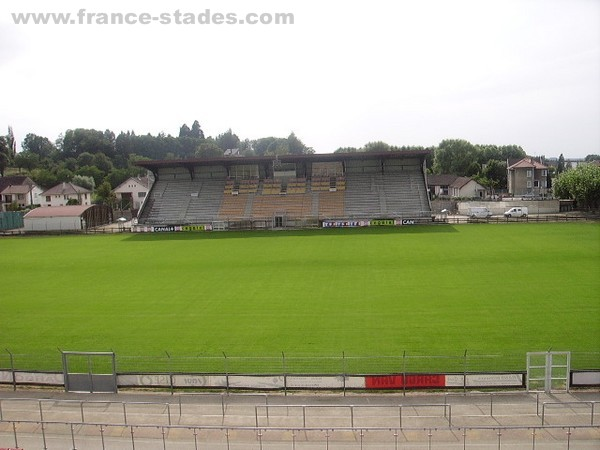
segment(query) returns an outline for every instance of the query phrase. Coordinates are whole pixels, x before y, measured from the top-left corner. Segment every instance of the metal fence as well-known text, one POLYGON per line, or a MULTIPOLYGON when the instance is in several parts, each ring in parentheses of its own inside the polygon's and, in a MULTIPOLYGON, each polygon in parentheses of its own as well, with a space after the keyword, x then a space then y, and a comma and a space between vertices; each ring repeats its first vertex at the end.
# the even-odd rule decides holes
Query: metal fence
POLYGON ((413 448, 435 449, 498 448, 511 448, 530 449, 543 448, 570 449, 572 445, 578 448, 596 448, 599 426, 514 426, 418 427, 312 427, 308 428, 296 427, 187 426, 183 425, 121 425, 117 424, 26 421, 4 421, 5 429, 0 432, 0 439, 17 448, 25 447, 50 449, 79 448, 126 448, 189 449, 308 449, 353 448, 357 449, 380 448, 398 449, 409 445, 413 448))
MULTIPOLYGON (((526 371, 526 354, 480 354, 464 350, 444 355, 428 355, 404 351, 396 355, 360 356, 344 353, 328 356, 300 356, 283 352, 270 356, 242 356, 223 353, 219 355, 180 355, 167 351, 154 355, 116 355, 116 373, 153 373, 236 374, 247 375, 258 374, 303 375, 317 374, 322 375, 377 375, 411 373, 456 373, 526 371)), ((62 372, 62 354, 59 350, 55 352, 42 354, 18 354, 6 349, 0 355, 0 369, 9 370, 62 372)), ((600 369, 600 352, 571 352, 571 369, 576 370, 600 369)))
POLYGON ((436 214, 435 223, 461 224, 476 223, 489 223, 498 224, 527 223, 577 222, 586 221, 596 221, 600 220, 600 216, 596 214, 594 215, 590 214, 584 215, 578 214, 574 215, 564 214, 553 214, 531 215, 524 217, 517 218, 515 217, 509 218, 502 216, 494 216, 486 218, 472 218, 465 215, 452 215, 436 214))

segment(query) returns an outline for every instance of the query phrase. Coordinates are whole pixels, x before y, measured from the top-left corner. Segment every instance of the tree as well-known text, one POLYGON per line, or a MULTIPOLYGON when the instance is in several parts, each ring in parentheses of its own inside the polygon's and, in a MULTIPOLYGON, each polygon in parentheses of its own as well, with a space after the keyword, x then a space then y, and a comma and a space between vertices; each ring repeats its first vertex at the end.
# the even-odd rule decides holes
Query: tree
POLYGON ((564 172, 565 170, 565 159, 562 153, 561 153, 558 159, 556 174, 558 175, 564 172))
POLYGON ((104 132, 92 129, 83 129, 79 128, 74 130, 67 130, 62 139, 61 150, 63 157, 73 157, 77 158, 81 153, 88 152, 94 154, 99 153, 103 153, 111 158, 115 153, 115 141, 114 134, 108 130, 104 132))
POLYGON ((77 175, 88 176, 93 178, 96 186, 99 186, 102 182, 105 175, 101 170, 94 166, 83 166, 78 169, 76 173, 77 175))
POLYGON ((560 198, 568 198, 575 199, 579 207, 583 209, 594 210, 600 208, 600 166, 593 164, 581 164, 574 169, 568 170, 558 175, 553 184, 553 191, 555 195, 560 198))
POLYGON ((24 169, 28 172, 30 172, 37 167, 40 163, 40 159, 37 154, 30 151, 23 151, 16 154, 13 163, 19 170, 24 169))
POLYGON ((596 154, 588 154, 584 159, 585 162, 589 162, 596 161, 600 160, 600 155, 596 154))
POLYGON ((238 149, 240 145, 240 140, 238 136, 232 132, 231 128, 225 132, 217 136, 215 140, 215 144, 222 150, 224 151, 232 149, 238 149))
POLYGON ((183 124, 180 128, 179 134, 179 138, 187 137, 191 137, 191 131, 187 124, 183 124))
POLYGON ((264 155, 274 156, 281 155, 285 155, 289 154, 289 144, 287 139, 281 138, 275 138, 269 145, 264 155))
POLYGON ((90 166, 94 164, 94 155, 88 152, 82 152, 77 158, 77 162, 78 166, 82 167, 83 166, 90 166))
POLYGON ((190 133, 190 137, 191 137, 195 139, 205 139, 204 134, 200 126, 199 121, 195 120, 191 128, 190 133))
POLYGON ((252 143, 253 142, 248 139, 244 139, 246 140, 241 141, 238 148, 241 155, 245 157, 255 156, 255 153, 253 148, 252 143))
POLYGON ((117 187, 131 176, 130 170, 126 169, 112 169, 109 174, 105 177, 105 181, 108 181, 113 189, 117 187))
POLYGON ((99 152, 101 153, 96 153, 93 157, 93 165, 99 169, 103 172, 105 176, 113 169, 113 165, 111 160, 103 153, 99 152))
POLYGON ((369 142, 366 144, 364 146, 361 150, 365 152, 385 152, 390 151, 390 145, 382 141, 377 141, 373 142, 369 142))
POLYGON ((199 144, 195 153, 197 157, 203 158, 222 157, 223 155, 223 150, 215 143, 212 140, 207 142, 201 143, 199 144))
POLYGON ((71 182, 76 185, 82 187, 83 187, 91 191, 94 191, 95 187, 95 182, 93 178, 89 176, 80 175, 76 175, 72 178, 71 182))
POLYGON ((49 157, 56 151, 56 146, 47 138, 30 133, 26 135, 26 136, 21 145, 24 151, 29 151, 33 153, 38 155, 41 159, 49 157))
POLYGON ((12 159, 11 155, 12 151, 10 148, 6 138, 4 136, 0 136, 0 176, 4 176, 5 169, 11 164, 12 159))
POLYGON ((288 143, 289 153, 296 155, 307 154, 308 149, 304 143, 296 136, 294 132, 291 132, 287 139, 288 143))
POLYGON ((31 177, 36 184, 46 189, 48 189, 57 184, 58 180, 55 174, 49 170, 45 168, 38 168, 31 171, 31 177))
POLYGON ((74 173, 67 168, 61 165, 56 167, 56 171, 55 174, 58 182, 69 182, 73 179, 74 173))
POLYGON ((11 159, 15 157, 16 153, 16 139, 15 139, 13 130, 12 126, 8 126, 8 133, 6 137, 9 150, 9 154, 11 158, 11 159))
POLYGON ((489 160, 484 166, 482 170, 482 176, 488 179, 489 183, 488 185, 491 189, 493 194, 496 189, 507 189, 507 166, 505 161, 497 160, 489 160))
POLYGON ((478 150, 474 145, 465 140, 454 139, 452 140, 445 140, 441 142, 435 151, 434 157, 433 168, 434 172, 440 174, 452 174, 460 176, 465 176, 469 172, 469 168, 473 162, 478 160, 478 150))
POLYGON ((267 138, 262 138, 255 140, 252 142, 252 146, 257 156, 262 156, 266 154, 269 147, 273 142, 277 140, 277 138, 273 137, 265 137, 267 138))
POLYGON ((103 181, 98 187, 95 192, 95 195, 97 203, 106 205, 111 206, 115 204, 116 200, 116 195, 112 191, 111 184, 107 181, 103 181))

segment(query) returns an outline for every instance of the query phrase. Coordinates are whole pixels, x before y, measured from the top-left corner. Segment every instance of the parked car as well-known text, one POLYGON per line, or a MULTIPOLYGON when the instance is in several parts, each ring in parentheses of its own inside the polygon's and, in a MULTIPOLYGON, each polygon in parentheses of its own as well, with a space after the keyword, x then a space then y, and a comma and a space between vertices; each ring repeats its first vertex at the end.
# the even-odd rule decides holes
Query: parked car
POLYGON ((470 208, 469 209, 469 216, 472 218, 488 218, 492 216, 492 214, 490 210, 486 207, 472 207, 470 208))
POLYGON ((505 218, 518 217, 527 217, 528 215, 528 208, 526 207, 513 207, 504 213, 505 218))

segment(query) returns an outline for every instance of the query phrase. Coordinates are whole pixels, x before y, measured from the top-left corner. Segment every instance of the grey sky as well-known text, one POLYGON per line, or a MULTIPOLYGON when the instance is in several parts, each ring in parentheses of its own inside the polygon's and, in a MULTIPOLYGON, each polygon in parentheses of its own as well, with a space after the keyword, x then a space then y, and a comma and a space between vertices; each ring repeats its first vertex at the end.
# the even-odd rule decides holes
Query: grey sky
POLYGON ((3 90, 0 126, 12 125, 20 142, 29 131, 55 140, 65 129, 81 127, 119 131, 133 130, 138 134, 163 132, 176 135, 181 124, 199 120, 206 135, 216 136, 230 128, 243 139, 287 135, 292 131, 320 154, 381 139, 391 145, 436 145, 444 138, 462 138, 477 144, 518 144, 530 155, 579 157, 600 152, 600 0, 444 1, 440 0, 302 1, 254 1, 172 2, 52 1, 10 0, 0 3, 0 84, 3 90), (69 12, 74 15, 84 6, 87 12, 147 12, 151 14, 186 12, 236 13, 293 12, 294 25, 24 25, 14 25, 10 12, 69 12))

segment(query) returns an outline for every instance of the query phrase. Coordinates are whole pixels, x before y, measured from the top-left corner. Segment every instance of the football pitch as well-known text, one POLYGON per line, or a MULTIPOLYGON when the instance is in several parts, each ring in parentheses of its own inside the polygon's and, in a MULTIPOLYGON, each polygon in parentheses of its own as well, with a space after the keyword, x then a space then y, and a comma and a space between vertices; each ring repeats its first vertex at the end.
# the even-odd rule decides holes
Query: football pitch
POLYGON ((488 370, 522 369, 526 352, 551 350, 579 352, 588 355, 580 368, 600 368, 600 226, 596 223, 556 223, 548 224, 484 224, 324 230, 102 235, 1 238, 0 247, 2 257, 0 315, 0 347, 16 355, 28 355, 28 368, 46 369, 51 355, 55 360, 58 349, 74 351, 113 351, 120 355, 147 357, 170 355, 177 357, 214 356, 265 357, 285 355, 303 357, 324 357, 344 354, 358 357, 412 355, 507 355, 507 364, 488 370))

